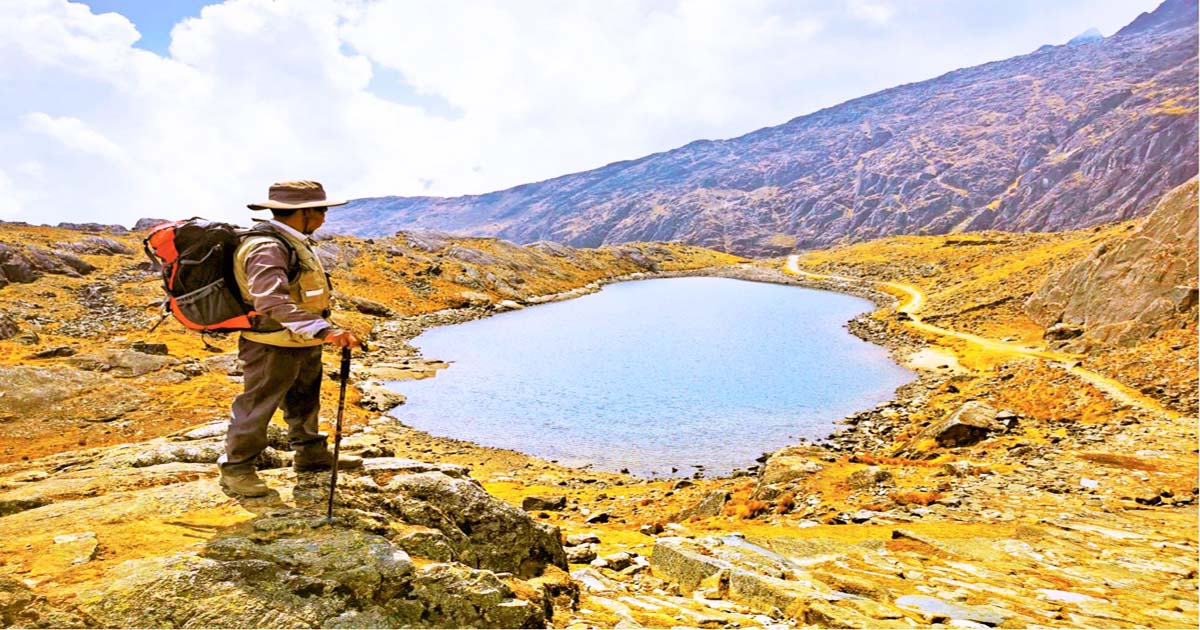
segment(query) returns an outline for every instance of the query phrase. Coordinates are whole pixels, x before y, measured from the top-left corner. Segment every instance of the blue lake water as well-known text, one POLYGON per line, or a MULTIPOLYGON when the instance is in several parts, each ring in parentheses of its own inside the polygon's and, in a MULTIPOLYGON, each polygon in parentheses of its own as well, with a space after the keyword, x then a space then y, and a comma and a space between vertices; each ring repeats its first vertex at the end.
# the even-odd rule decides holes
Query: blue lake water
POLYGON ((596 294, 427 331, 412 340, 426 358, 453 362, 432 379, 393 383, 409 400, 392 413, 403 422, 432 434, 521 451, 570 465, 616 471, 622 468, 647 476, 691 475, 701 463, 708 474, 721 474, 753 464, 758 455, 794 443, 798 437, 816 439, 832 432, 836 420, 890 398, 895 388, 913 379, 912 373, 892 362, 883 348, 859 340, 842 327, 851 318, 874 307, 867 300, 830 292, 720 278, 691 277, 610 284, 596 294))

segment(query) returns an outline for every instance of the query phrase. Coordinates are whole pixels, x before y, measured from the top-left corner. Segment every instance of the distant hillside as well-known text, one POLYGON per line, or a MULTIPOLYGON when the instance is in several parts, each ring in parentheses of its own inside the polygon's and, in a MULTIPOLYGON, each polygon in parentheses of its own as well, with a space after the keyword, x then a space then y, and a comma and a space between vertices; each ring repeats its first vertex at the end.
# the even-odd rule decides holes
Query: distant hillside
POLYGON ((428 228, 528 242, 547 239, 581 247, 624 242, 676 240, 744 254, 769 254, 896 234, 936 234, 988 229, 1039 231, 1069 229, 1122 220, 1145 214, 1159 196, 1197 173, 1197 6, 1194 0, 1168 0, 1111 37, 1072 45, 1048 46, 1027 55, 949 73, 932 80, 896 87, 733 139, 696 141, 679 149, 493 193, 452 198, 386 197, 357 200, 331 217, 330 230, 364 236, 386 235, 401 229, 428 228))

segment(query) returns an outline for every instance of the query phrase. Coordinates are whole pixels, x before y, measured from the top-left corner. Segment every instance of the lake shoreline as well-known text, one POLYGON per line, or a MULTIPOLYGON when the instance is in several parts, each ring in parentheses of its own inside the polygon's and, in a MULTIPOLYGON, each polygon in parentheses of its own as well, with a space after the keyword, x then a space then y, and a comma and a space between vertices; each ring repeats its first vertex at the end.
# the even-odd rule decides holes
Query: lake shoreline
MULTIPOLYGON (((683 270, 644 272, 607 277, 567 291, 528 298, 523 305, 507 300, 490 305, 447 309, 378 323, 369 336, 373 351, 364 355, 356 375, 361 380, 379 380, 377 374, 400 376, 392 381, 431 377, 454 358, 427 359, 409 342, 428 329, 473 321, 510 311, 590 295, 611 284, 659 279, 693 277, 712 277, 793 286, 854 296, 871 301, 875 308, 847 321, 844 326, 855 337, 886 349, 891 360, 898 365, 908 366, 915 376, 914 380, 896 389, 891 397, 872 408, 853 413, 834 421, 835 429, 817 443, 836 451, 867 447, 877 440, 877 432, 886 426, 855 421, 864 417, 875 418, 879 410, 906 406, 941 385, 945 380, 942 374, 908 363, 907 358, 922 347, 920 340, 891 332, 872 318, 872 313, 897 304, 895 296, 864 285, 796 277, 776 268, 764 267, 761 262, 683 270), (872 427, 878 430, 861 430, 872 427)), ((510 451, 538 461, 559 462, 516 450, 489 446, 446 436, 437 436, 409 427, 435 440, 446 440, 459 446, 466 444, 485 451, 510 451)), ((753 465, 743 469, 736 469, 727 474, 709 476, 697 473, 693 476, 714 479, 730 479, 754 474, 758 467, 753 465)), ((598 472, 590 467, 562 465, 567 468, 591 474, 598 472)), ((643 481, 673 477, 649 477, 628 473, 629 479, 643 481)), ((791 446, 764 453, 760 461, 791 446)), ((402 405, 398 405, 380 412, 388 416, 402 405)), ((876 418, 884 423, 892 418, 876 418)), ((605 470, 606 474, 623 475, 605 470)))

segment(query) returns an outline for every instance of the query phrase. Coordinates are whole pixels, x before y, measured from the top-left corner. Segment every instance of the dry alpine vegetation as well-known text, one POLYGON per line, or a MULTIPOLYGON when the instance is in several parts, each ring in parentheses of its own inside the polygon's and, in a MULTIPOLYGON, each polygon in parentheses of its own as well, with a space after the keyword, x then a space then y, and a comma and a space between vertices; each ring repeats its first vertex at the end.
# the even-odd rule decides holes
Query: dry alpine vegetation
MULTIPOLYGON (((639 244, 590 250, 416 233, 372 240, 334 237, 320 245, 339 289, 337 316, 376 342, 352 377, 349 449, 368 458, 365 470, 342 475, 336 524, 321 522, 327 474, 293 474, 281 439, 262 458, 272 496, 239 500, 221 493, 215 479, 227 405, 240 386, 230 338, 214 353, 170 320, 151 333, 159 285, 140 252, 139 234, 0 224, 0 558, 0 623, 6 626, 307 627, 468 626, 923 627, 1196 627, 1197 621, 1196 287, 1196 183, 1176 188, 1147 219, 1076 232, 1031 234, 988 232, 931 237, 900 237, 756 263, 683 244, 639 244), (829 441, 791 446, 728 478, 650 480, 564 467, 532 457, 422 434, 380 413, 401 400, 375 383, 430 375, 455 357, 418 357, 405 342, 423 328, 586 293, 612 278, 707 272, 830 288, 873 297, 881 308, 850 323, 854 333, 886 346, 921 375, 886 404, 851 417, 829 441), (1090 281, 1129 261, 1158 270, 1140 289, 1090 281), (1115 301, 1135 308, 1111 322, 1115 301)), ((326 384, 326 414, 334 408, 334 385, 326 384)))

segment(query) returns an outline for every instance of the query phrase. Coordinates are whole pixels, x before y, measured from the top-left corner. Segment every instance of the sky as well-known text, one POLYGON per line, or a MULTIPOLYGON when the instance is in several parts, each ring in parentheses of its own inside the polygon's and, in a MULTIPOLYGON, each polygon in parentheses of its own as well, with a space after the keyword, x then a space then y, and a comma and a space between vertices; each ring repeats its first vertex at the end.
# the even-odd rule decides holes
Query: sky
POLYGON ((53 224, 63 221, 132 224, 139 218, 203 217, 247 224, 247 203, 262 200, 275 180, 320 180, 332 197, 353 198, 387 195, 460 195, 493 191, 679 147, 694 140, 734 137, 882 89, 1061 43, 1093 26, 1107 36, 1159 3, 1155 0, 475 0, 87 0, 0 0, 0 174, 0 220, 53 224))

